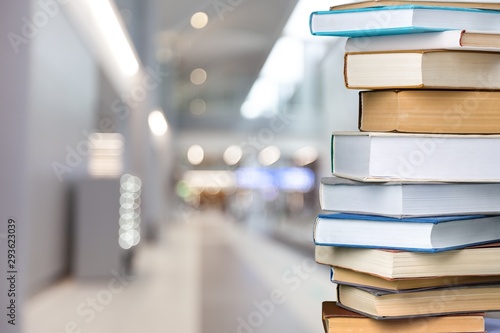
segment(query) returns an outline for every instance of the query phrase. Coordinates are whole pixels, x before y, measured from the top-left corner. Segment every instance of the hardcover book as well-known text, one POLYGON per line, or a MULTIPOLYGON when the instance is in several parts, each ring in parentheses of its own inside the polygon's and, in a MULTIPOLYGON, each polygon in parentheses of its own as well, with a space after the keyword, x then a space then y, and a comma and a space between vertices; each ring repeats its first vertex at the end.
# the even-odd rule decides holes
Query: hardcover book
POLYGON ((500 32, 500 13, 494 10, 487 10, 459 7, 418 6, 409 4, 410 5, 374 7, 355 9, 316 11, 311 13, 309 22, 310 30, 313 35, 351 37, 357 37, 381 35, 452 30, 470 30, 500 32))
POLYGON ((351 1, 347 0, 332 6, 330 6, 330 10, 352 9, 356 9, 372 7, 393 6, 416 5, 420 6, 455 7, 460 7, 480 9, 489 9, 496 10, 500 9, 500 4, 494 0, 473 1, 467 0, 401 0, 355 0, 351 1))
POLYGON ((435 252, 461 248, 491 242, 500 241, 500 216, 450 216, 407 218, 396 218, 355 214, 333 213, 335 214, 319 214, 315 222, 313 238, 316 245, 342 246, 395 249, 424 252, 435 252))
POLYGON ((322 210, 340 212, 379 215, 397 217, 406 217, 452 215, 489 214, 500 214, 500 183, 427 182, 401 182, 397 181, 377 182, 363 182, 339 177, 332 176, 320 178, 319 195, 320 206, 322 210))
POLYGON ((344 61, 344 79, 346 87, 352 89, 401 89, 405 88, 456 89, 470 90, 475 89, 500 89, 500 53, 494 52, 438 50, 418 50, 414 51, 397 51, 346 53, 344 61))
POLYGON ((406 180, 417 181, 496 182, 500 182, 500 135, 445 135, 366 132, 337 132, 332 135, 332 169, 334 175, 357 180, 372 181, 406 180))
POLYGON ((500 134, 500 91, 483 91, 437 90, 377 90, 360 92, 360 108, 359 127, 361 131, 386 132, 425 133, 446 134, 500 134))
POLYGON ((376 52, 391 51, 414 50, 460 50, 479 51, 500 52, 500 33, 458 30, 452 30, 448 31, 395 35, 350 38, 346 40, 345 49, 346 52, 376 52))
POLYGON ((361 288, 345 285, 338 285, 338 304, 348 309, 377 319, 384 319, 440 315, 463 313, 495 311, 500 310, 500 285, 494 284, 490 285, 477 285, 428 289, 403 292, 392 292, 366 288, 361 288))
POLYGON ((479 276, 475 275, 465 276, 438 276, 423 278, 409 278, 389 279, 370 274, 336 266, 331 268, 331 281, 337 284, 344 284, 359 287, 369 288, 390 291, 398 291, 429 288, 445 287, 480 284, 490 284, 495 283, 500 284, 500 275, 493 275, 479 276))
POLYGON ((382 277, 388 279, 413 278, 426 278, 440 276, 447 276, 452 277, 478 275, 476 276, 500 275, 500 261, 491 259, 500 257, 500 244, 496 243, 456 250, 432 253, 424 252, 415 252, 395 250, 376 249, 355 247, 315 246, 315 258, 318 263, 332 266, 341 267, 382 277))
POLYGON ((484 332, 485 328, 485 324, 484 313, 459 314, 444 316, 405 319, 385 320, 377 320, 346 309, 338 306, 335 302, 327 301, 322 303, 322 317, 326 333, 399 333, 403 332, 408 333, 461 333, 484 332))

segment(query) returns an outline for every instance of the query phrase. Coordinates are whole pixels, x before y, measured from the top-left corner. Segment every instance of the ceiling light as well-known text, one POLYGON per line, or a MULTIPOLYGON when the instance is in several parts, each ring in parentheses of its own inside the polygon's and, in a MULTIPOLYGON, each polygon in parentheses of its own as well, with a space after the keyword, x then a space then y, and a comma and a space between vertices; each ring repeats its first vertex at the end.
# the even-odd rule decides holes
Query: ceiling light
POLYGON ((201 68, 196 68, 191 72, 190 79, 192 83, 196 85, 200 85, 204 83, 205 82, 207 78, 207 74, 205 70, 201 68))
POLYGON ((165 134, 168 129, 168 125, 162 111, 156 110, 150 113, 148 117, 148 122, 150 129, 153 134, 157 136, 161 136, 165 134))
POLYGON ((318 151, 315 147, 311 146, 307 146, 297 150, 294 154, 293 158, 294 162, 297 166, 304 166, 313 162, 317 160, 319 155, 318 151))
POLYGON ((198 145, 193 145, 188 149, 187 154, 188 161, 193 165, 198 165, 203 161, 204 157, 204 151, 202 147, 198 145))
POLYGON ((226 149, 223 155, 223 159, 227 165, 234 165, 238 163, 242 157, 242 148, 236 145, 232 145, 226 149))
POLYGON ((279 160, 281 153, 278 147, 274 146, 268 146, 261 151, 258 156, 258 159, 262 166, 269 166, 273 164, 279 160))
POLYGON ((206 103, 203 99, 197 98, 193 100, 192 100, 190 104, 190 112, 195 115, 200 115, 206 111, 206 103))
POLYGON ((202 12, 198 12, 194 14, 193 14, 190 21, 192 27, 199 29, 203 28, 207 25, 208 21, 208 16, 206 13, 202 12))
POLYGON ((109 46, 109 48, 123 73, 128 76, 133 76, 139 71, 139 64, 122 27, 109 0, 88 0, 94 19, 101 33, 109 46))

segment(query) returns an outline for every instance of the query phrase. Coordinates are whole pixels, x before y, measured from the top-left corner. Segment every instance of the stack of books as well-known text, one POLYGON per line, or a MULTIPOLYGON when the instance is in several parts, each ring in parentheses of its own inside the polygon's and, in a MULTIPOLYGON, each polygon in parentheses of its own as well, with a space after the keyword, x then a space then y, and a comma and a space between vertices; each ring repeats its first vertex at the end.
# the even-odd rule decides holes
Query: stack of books
POLYGON ((336 285, 336 300, 322 303, 325 332, 485 332, 485 313, 500 310, 500 217, 500 4, 396 0, 370 0, 346 4, 311 13, 310 28, 313 35, 347 37, 344 61, 344 78, 346 87, 359 90, 359 132, 334 132, 331 139, 332 175, 321 179, 320 201, 323 212, 317 217, 314 227, 315 256, 318 263, 331 266, 331 279, 336 285))

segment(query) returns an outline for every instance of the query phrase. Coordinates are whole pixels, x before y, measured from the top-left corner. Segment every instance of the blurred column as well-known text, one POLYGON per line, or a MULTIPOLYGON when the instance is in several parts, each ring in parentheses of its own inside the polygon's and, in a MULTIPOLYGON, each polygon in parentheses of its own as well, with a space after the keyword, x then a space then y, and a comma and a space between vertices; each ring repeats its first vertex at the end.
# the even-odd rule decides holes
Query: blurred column
POLYGON ((172 76, 156 59, 155 42, 156 33, 160 24, 159 17, 158 2, 151 0, 117 0, 116 3, 136 48, 144 69, 145 80, 142 86, 143 90, 148 96, 142 100, 137 100, 137 106, 132 112, 127 122, 128 131, 127 135, 130 143, 127 162, 130 172, 140 177, 143 182, 142 203, 142 221, 143 235, 148 236, 156 235, 162 221, 166 218, 167 210, 170 173, 172 168, 171 139, 171 127, 165 135, 154 135, 149 128, 148 119, 150 113, 157 110, 163 113, 168 122, 170 107, 168 96, 169 82, 172 76))

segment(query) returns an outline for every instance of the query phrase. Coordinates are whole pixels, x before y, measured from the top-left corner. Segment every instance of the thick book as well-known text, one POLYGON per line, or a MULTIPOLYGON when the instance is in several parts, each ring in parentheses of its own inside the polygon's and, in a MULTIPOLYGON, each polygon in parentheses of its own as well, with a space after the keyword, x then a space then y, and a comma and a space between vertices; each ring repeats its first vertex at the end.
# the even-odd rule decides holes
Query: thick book
POLYGON ((448 31, 421 33, 397 35, 392 35, 365 37, 348 38, 344 47, 346 52, 376 52, 391 51, 414 50, 456 50, 479 51, 500 52, 500 33, 459 30, 448 31))
POLYGON ((500 89, 500 53, 494 52, 445 50, 420 50, 410 51, 404 50, 402 51, 367 52, 346 53, 344 59, 344 79, 346 87, 352 89, 398 89, 409 88, 420 89, 424 88, 435 89, 462 89, 466 90, 481 89, 500 89))
POLYGON ((391 291, 398 291, 429 288, 459 286, 464 285, 487 284, 495 283, 500 284, 500 275, 493 275, 479 276, 475 275, 459 276, 437 276, 422 278, 408 278, 390 279, 370 274, 336 266, 331 267, 331 281, 337 284, 345 284, 360 287, 391 291))
POLYGON ((479 276, 500 275, 500 260, 496 260, 500 255, 500 243, 434 253, 362 248, 327 246, 315 246, 315 260, 320 264, 341 267, 378 276, 389 279, 414 278, 426 278, 440 276, 468 276, 475 275, 479 276))
POLYGON ((500 285, 496 284, 489 285, 478 285, 451 287, 406 291, 408 292, 392 292, 366 288, 362 288, 346 285, 337 285, 337 300, 339 305, 353 311, 378 319, 402 318, 462 313, 500 311, 500 285))
POLYGON ((446 135, 364 132, 337 132, 332 134, 331 146, 332 152, 331 161, 333 175, 358 180, 371 181, 406 180, 417 181, 496 182, 500 182, 500 135, 446 135))
POLYGON ((332 176, 321 178, 319 188, 319 200, 321 209, 326 211, 378 215, 396 217, 407 217, 453 215, 488 214, 500 214, 500 183, 427 182, 400 182, 396 181, 380 182, 363 182, 339 177, 332 176))
POLYGON ((384 90, 364 91, 360 92, 360 106, 359 127, 360 131, 385 132, 422 133, 451 134, 500 134, 500 91, 487 91, 439 90, 420 90, 384 90))
POLYGON ((448 216, 404 218, 395 218, 361 214, 331 213, 333 214, 319 214, 314 225, 313 240, 316 245, 342 246, 395 249, 410 251, 431 252, 446 251, 491 242, 500 241, 500 215, 488 216, 481 215, 465 216, 448 216))
POLYGON ((313 35, 351 37, 357 37, 424 32, 452 30, 470 30, 500 32, 500 12, 493 10, 488 10, 460 7, 417 6, 409 4, 410 5, 374 7, 355 9, 316 11, 311 13, 309 22, 310 30, 313 35))
POLYGON ((346 309, 339 306, 335 302, 329 301, 322 302, 322 317, 325 330, 326 333, 399 333, 403 332, 408 333, 461 333, 484 332, 485 328, 485 322, 484 313, 457 314, 445 316, 440 316, 419 318, 386 320, 377 320, 346 309))
POLYGON ((500 3, 496 2, 496 0, 485 0, 477 2, 468 0, 463 1, 449 0, 356 0, 352 1, 346 1, 330 6, 330 10, 352 9, 356 9, 372 7, 393 6, 399 6, 411 4, 412 5, 430 6, 447 7, 451 6, 454 7, 460 7, 480 9, 487 9, 496 10, 500 9, 500 3))

